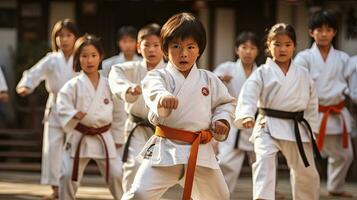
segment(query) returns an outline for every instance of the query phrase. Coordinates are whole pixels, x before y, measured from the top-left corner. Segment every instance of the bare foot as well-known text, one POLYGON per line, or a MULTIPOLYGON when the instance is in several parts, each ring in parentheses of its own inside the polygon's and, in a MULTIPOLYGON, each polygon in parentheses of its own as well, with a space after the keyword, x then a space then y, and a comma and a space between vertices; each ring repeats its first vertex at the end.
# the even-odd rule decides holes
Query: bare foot
POLYGON ((58 187, 56 186, 52 186, 52 194, 48 195, 43 197, 43 200, 57 200, 58 198, 58 187))

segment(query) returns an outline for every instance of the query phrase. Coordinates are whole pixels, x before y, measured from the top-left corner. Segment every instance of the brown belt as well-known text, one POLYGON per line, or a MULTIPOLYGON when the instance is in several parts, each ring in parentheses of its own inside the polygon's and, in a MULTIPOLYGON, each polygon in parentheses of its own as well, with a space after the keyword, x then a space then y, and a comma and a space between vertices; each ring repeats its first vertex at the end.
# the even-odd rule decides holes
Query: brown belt
POLYGON ((106 182, 108 182, 109 178, 109 154, 108 150, 107 145, 102 135, 102 133, 106 132, 110 129, 111 125, 111 124, 106 125, 102 127, 97 128, 89 127, 80 123, 78 123, 74 129, 78 131, 83 134, 82 135, 77 146, 74 159, 72 177, 72 181, 77 181, 78 179, 79 156, 82 141, 85 136, 90 135, 92 136, 97 135, 101 138, 103 145, 105 149, 106 157, 106 182))
POLYGON ((342 114, 341 115, 342 110, 345 106, 345 102, 343 101, 336 105, 326 106, 319 106, 319 112, 323 112, 323 116, 317 140, 317 145, 320 151, 322 150, 325 136, 326 134, 326 129, 328 118, 330 113, 336 114, 340 114, 342 118, 343 122, 342 143, 343 147, 346 148, 348 147, 348 132, 346 127, 346 123, 344 118, 342 114))
POLYGON ((195 171, 198 152, 199 144, 202 143, 207 143, 212 139, 212 135, 211 132, 205 130, 197 132, 194 132, 176 129, 168 127, 161 125, 157 125, 156 128, 155 135, 157 136, 175 140, 191 143, 192 145, 187 167, 184 190, 182 200, 189 200, 191 199, 191 195, 194 175, 195 171))

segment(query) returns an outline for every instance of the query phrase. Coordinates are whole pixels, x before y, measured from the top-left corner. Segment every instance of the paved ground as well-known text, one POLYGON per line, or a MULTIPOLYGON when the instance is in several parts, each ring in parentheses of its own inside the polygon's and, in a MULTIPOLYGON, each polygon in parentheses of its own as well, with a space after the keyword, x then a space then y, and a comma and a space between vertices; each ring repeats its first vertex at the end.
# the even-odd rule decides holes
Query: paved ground
MULTIPOLYGON (((0 200, 39 200, 44 195, 49 193, 50 189, 48 186, 40 185, 39 180, 40 175, 36 173, 34 174, 28 173, 0 172, 0 200)), ((112 199, 108 189, 104 187, 104 180, 102 177, 95 175, 85 175, 82 185, 79 189, 77 196, 79 200, 107 200, 112 199)), ((251 185, 252 185, 250 177, 242 177, 239 182, 235 191, 232 195, 232 199, 237 200, 246 200, 251 199, 251 185)), ((285 195, 285 200, 291 200, 290 184, 287 176, 279 177, 278 192, 285 195)), ((182 190, 179 186, 175 186, 166 193, 162 199, 165 200, 180 200, 182 190)), ((320 200, 352 200, 350 199, 327 197, 325 187, 325 182, 322 180, 321 196, 320 200)), ((355 197, 353 199, 357 199, 357 182, 349 182, 347 185, 347 191, 353 193, 355 197)))

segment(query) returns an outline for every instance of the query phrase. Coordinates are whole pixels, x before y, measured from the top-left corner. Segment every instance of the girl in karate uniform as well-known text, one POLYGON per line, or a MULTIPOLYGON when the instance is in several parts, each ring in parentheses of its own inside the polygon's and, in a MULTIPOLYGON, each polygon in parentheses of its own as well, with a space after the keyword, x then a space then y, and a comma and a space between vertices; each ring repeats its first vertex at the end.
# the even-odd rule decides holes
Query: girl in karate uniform
POLYGON ((74 44, 79 35, 79 32, 76 25, 69 19, 59 21, 55 24, 51 34, 52 44, 52 52, 48 54, 43 58, 29 70, 24 71, 22 78, 18 84, 16 89, 18 94, 21 96, 25 96, 29 94, 44 80, 46 84, 46 89, 49 93, 44 118, 44 129, 42 154, 41 183, 51 185, 53 191, 51 195, 44 198, 48 200, 55 199, 58 197, 58 190, 60 167, 62 156, 64 140, 64 131, 59 124, 57 109, 55 104, 58 92, 63 85, 75 75, 75 73, 72 68, 73 63, 73 59, 72 55, 74 44))
POLYGON ((116 200, 120 199, 122 195, 122 170, 121 157, 117 155, 121 146, 124 142, 123 127, 125 116, 124 110, 118 106, 118 99, 113 99, 107 78, 100 74, 98 71, 101 67, 103 55, 103 48, 100 42, 96 37, 89 35, 85 35, 76 41, 74 51, 74 60, 73 67, 76 72, 80 72, 80 74, 66 83, 60 91, 58 95, 57 104, 59 116, 59 120, 66 131, 66 148, 63 156, 60 179, 59 199, 64 200, 73 200, 77 190, 85 168, 91 159, 94 159, 105 179, 113 196, 116 200))
POLYGON ((258 68, 248 79, 244 84, 241 92, 238 98, 235 123, 238 127, 248 129, 254 127, 250 140, 254 142, 254 151, 256 154, 256 160, 253 165, 253 198, 258 199, 275 200, 276 173, 276 155, 278 151, 281 151, 285 158, 290 169, 293 200, 318 200, 320 186, 319 175, 315 167, 313 153, 313 149, 317 150, 314 144, 313 132, 317 132, 317 125, 318 115, 317 110, 318 104, 316 92, 311 79, 307 70, 294 64, 292 58, 296 44, 296 37, 295 32, 292 26, 283 23, 274 25, 268 33, 266 42, 267 50, 270 55, 265 64, 258 68), (259 114, 256 121, 254 120, 257 109, 259 114))
MULTIPOLYGON (((236 38, 235 51, 236 55, 239 57, 236 62, 226 62, 219 65, 214 71, 225 84, 231 96, 238 98, 242 86, 253 71, 257 69, 257 66, 255 60, 258 54, 259 41, 255 34, 251 32, 243 32, 236 38)), ((233 193, 241 170, 243 166, 243 163, 246 153, 249 159, 249 163, 252 164, 255 160, 253 145, 249 140, 252 130, 252 129, 241 130, 236 128, 235 126, 232 126, 228 137, 226 141, 219 144, 219 151, 218 157, 220 161, 220 168, 221 168, 226 181, 231 193, 233 193)))

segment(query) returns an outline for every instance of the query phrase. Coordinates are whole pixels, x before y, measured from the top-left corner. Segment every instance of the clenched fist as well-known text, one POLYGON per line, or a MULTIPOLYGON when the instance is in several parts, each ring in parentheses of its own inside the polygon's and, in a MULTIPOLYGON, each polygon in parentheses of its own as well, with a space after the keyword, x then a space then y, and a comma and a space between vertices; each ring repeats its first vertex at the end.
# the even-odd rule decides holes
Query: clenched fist
POLYGON ((79 120, 83 119, 87 113, 84 113, 80 111, 78 111, 73 118, 79 120))
POLYGON ((250 118, 247 118, 243 119, 243 123, 242 121, 243 127, 248 129, 249 128, 253 128, 254 127, 254 123, 255 123, 253 119, 249 117, 250 118))
POLYGON ((178 103, 178 98, 172 95, 166 95, 168 96, 164 96, 160 98, 158 106, 160 109, 161 107, 167 109, 177 109, 178 105, 179 101, 178 103))
POLYGON ((214 132, 215 133, 219 135, 227 135, 229 130, 229 128, 226 124, 221 121, 217 120, 218 121, 214 121, 212 124, 212 129, 214 132))
POLYGON ((22 97, 26 96, 30 93, 30 89, 27 87, 20 87, 17 89, 17 93, 22 97))
POLYGON ((228 75, 221 75, 223 76, 219 76, 219 78, 225 85, 229 84, 232 78, 232 76, 228 75))
POLYGON ((128 94, 135 96, 142 94, 142 90, 140 86, 141 85, 137 85, 133 87, 130 87, 127 91, 128 94))

